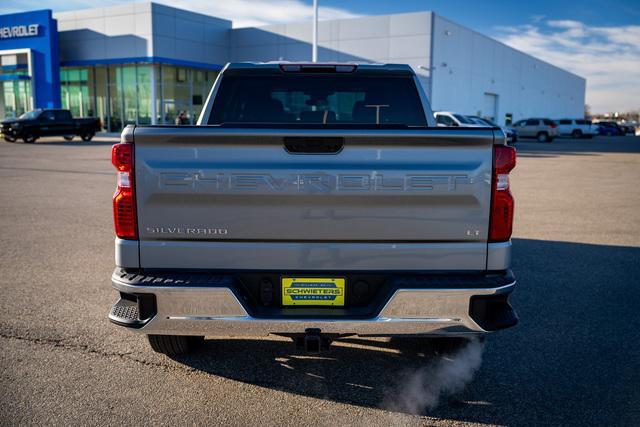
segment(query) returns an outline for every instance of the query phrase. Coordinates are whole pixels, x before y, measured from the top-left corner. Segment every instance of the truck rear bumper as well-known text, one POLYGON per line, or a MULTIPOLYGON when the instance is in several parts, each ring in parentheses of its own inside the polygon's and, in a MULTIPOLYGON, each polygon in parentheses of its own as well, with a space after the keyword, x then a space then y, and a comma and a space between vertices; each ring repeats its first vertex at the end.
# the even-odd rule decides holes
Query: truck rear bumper
POLYGON ((513 326, 517 323, 517 317, 508 301, 508 297, 515 287, 515 280, 510 271, 486 277, 484 282, 476 278, 469 280, 467 288, 459 276, 449 282, 446 275, 433 280, 428 277, 403 277, 373 316, 364 317, 350 316, 324 316, 322 310, 317 310, 315 315, 294 316, 288 315, 257 315, 235 288, 233 276, 205 275, 195 280, 184 279, 185 275, 143 275, 116 269, 112 277, 113 287, 120 292, 120 299, 112 308, 109 318, 112 322, 146 334, 226 336, 264 336, 270 334, 292 334, 303 333, 310 328, 318 329, 327 334, 370 336, 434 335, 449 335, 458 336, 488 332, 513 326))

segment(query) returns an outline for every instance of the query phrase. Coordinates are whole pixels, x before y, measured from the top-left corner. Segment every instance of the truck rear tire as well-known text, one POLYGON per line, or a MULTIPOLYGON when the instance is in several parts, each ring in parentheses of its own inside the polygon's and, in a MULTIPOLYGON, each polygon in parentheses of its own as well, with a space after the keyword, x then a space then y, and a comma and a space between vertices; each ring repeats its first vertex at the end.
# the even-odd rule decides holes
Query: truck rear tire
POLYGON ((25 134, 22 138, 25 144, 26 143, 33 143, 35 142, 37 138, 32 134, 25 134))
POLYGON ((166 335, 147 335, 148 340, 151 347, 155 352, 161 353, 170 356, 190 353, 191 352, 201 347, 204 341, 204 336, 188 336, 166 335))
POLYGON ((91 141, 94 135, 93 133, 84 133, 80 135, 81 139, 86 142, 91 141))

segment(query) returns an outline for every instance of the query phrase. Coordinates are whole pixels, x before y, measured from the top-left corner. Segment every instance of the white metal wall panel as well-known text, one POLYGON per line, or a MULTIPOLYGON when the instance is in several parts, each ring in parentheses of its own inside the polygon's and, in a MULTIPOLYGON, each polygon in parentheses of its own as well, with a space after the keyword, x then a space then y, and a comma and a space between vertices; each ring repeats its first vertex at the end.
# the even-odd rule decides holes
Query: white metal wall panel
POLYGON ((485 93, 497 94, 497 123, 504 124, 506 114, 512 114, 515 120, 530 117, 582 117, 585 97, 585 79, 509 47, 497 41, 439 16, 435 16, 433 32, 433 93, 431 97, 433 110, 455 111, 466 114, 492 115, 486 102, 485 93))
MULTIPOLYGON (((354 61, 396 63, 405 63, 411 65, 419 77, 428 94, 430 71, 430 56, 431 12, 410 13, 327 21, 320 21, 318 29, 319 48, 318 53, 318 61, 354 61)), ((282 24, 253 28, 232 29, 230 39, 230 61, 267 61, 276 60, 307 61, 311 60, 311 45, 312 31, 311 22, 306 23, 282 24)))
POLYGON ((139 57, 164 57, 172 59, 222 65, 229 60, 229 34, 231 30, 231 21, 148 2, 121 5, 83 10, 75 12, 61 12, 53 15, 58 21, 60 44, 60 61, 93 61, 139 57))

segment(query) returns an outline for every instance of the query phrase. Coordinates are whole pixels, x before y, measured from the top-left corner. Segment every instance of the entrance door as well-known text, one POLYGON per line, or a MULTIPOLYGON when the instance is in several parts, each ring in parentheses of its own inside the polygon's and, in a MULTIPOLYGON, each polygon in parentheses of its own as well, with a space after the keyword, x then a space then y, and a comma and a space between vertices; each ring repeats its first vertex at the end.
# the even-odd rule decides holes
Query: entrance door
POLYGON ((0 117, 5 118, 16 117, 32 109, 30 87, 30 80, 19 80, 11 80, 3 81, 0 87, 0 117))
POLYGON ((486 93, 484 95, 484 103, 482 113, 482 117, 489 119, 494 122, 495 122, 498 115, 498 94, 486 93))

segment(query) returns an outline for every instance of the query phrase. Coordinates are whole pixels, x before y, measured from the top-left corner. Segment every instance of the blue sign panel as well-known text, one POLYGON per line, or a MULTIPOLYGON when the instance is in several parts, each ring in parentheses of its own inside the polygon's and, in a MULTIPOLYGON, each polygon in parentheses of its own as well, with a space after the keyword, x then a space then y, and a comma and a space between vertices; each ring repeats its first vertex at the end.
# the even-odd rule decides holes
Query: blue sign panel
MULTIPOLYGON (((31 78, 33 82, 34 108, 60 108, 59 52, 57 22, 52 16, 52 10, 41 10, 22 13, 0 15, 0 55, 5 51, 19 49, 31 49, 32 65, 31 78)), ((25 76, 15 76, 23 79, 25 76)))

